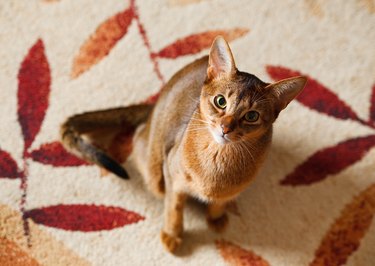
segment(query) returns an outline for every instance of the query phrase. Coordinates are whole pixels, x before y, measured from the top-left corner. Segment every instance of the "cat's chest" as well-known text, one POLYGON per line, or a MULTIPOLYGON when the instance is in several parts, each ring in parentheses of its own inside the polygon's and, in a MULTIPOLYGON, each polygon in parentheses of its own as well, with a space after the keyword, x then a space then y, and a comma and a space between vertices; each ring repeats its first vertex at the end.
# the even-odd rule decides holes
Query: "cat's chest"
POLYGON ((229 149, 219 149, 213 145, 190 145, 184 147, 181 159, 181 168, 185 179, 185 183, 193 195, 204 200, 230 199, 234 197, 245 188, 252 179, 256 171, 256 165, 243 153, 229 149))

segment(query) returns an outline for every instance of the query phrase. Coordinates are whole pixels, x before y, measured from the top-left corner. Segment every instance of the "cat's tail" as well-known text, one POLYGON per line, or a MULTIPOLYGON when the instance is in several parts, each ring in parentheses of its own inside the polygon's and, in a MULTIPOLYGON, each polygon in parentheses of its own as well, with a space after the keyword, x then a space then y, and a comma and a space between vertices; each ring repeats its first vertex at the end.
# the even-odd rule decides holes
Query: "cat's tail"
POLYGON ((151 112, 153 107, 152 105, 144 104, 100 111, 89 112, 69 117, 62 125, 60 129, 60 134, 62 142, 65 148, 72 153, 83 159, 96 164, 106 169, 124 179, 128 179, 129 177, 125 169, 115 160, 109 155, 102 150, 91 143, 87 137, 91 133, 99 132, 118 131, 126 127, 136 128, 140 124, 146 121, 151 112))

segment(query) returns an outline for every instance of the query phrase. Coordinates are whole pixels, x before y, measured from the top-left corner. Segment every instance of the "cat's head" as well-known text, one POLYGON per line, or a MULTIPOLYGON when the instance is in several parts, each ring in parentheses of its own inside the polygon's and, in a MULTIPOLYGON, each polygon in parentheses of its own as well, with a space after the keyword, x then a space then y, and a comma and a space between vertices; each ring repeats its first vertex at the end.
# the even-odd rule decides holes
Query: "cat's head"
POLYGON ((306 82, 306 77, 296 77, 287 79, 271 84, 264 82, 255 76, 247 73, 238 71, 235 65, 234 59, 230 49, 223 37, 219 36, 215 40, 210 50, 206 81, 202 89, 200 101, 200 112, 202 117, 206 122, 211 133, 216 142, 221 144, 230 143, 247 140, 261 135, 269 129, 279 114, 302 90, 306 82))

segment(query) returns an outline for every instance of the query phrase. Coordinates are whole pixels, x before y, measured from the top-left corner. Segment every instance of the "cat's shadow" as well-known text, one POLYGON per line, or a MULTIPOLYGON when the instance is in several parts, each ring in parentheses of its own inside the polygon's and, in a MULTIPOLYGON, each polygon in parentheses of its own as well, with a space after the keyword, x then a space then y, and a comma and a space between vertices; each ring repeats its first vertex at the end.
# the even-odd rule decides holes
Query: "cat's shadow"
POLYGON ((198 249, 208 245, 212 245, 218 237, 220 239, 220 234, 213 232, 208 226, 205 222, 206 213, 207 205, 194 199, 188 199, 186 206, 185 215, 185 219, 186 223, 189 218, 188 215, 197 216, 201 219, 201 223, 197 226, 186 228, 183 234, 183 242, 176 252, 175 255, 180 257, 189 256, 194 253, 198 249))
MULTIPOLYGON (((188 198, 184 212, 184 221, 185 229, 182 238, 183 240, 181 246, 179 247, 174 255, 180 257, 190 256, 198 249, 208 245, 212 245, 216 239, 220 238, 220 234, 218 234, 209 229, 205 221, 207 205, 192 198, 188 198), (193 217, 199 219, 198 225, 195 223, 191 224, 189 220, 193 217)), ((133 167, 131 161, 126 164, 126 168, 131 176, 130 180, 124 181, 113 176, 113 182, 117 182, 127 193, 123 193, 124 195, 128 194, 128 190, 131 189, 133 195, 136 195, 138 199, 136 203, 148 210, 148 218, 160 223, 160 229, 162 228, 163 214, 163 210, 164 204, 162 199, 157 199, 148 191, 143 182, 139 173, 133 167), (151 201, 153 204, 152 213, 150 213, 149 205, 151 201)), ((161 246, 163 244, 159 242, 161 246)))

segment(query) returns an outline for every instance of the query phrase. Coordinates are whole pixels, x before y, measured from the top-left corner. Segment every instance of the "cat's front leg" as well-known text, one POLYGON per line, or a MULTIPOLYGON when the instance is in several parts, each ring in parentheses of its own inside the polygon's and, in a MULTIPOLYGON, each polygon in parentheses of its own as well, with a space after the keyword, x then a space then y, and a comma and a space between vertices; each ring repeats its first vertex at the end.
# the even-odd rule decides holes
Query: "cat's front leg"
POLYGON ((171 191, 167 191, 165 198, 165 220, 163 229, 161 233, 161 240, 166 249, 171 252, 174 252, 181 243, 181 236, 183 229, 183 212, 184 206, 186 199, 186 194, 179 192, 171 191))
POLYGON ((207 217, 206 219, 208 224, 210 228, 217 232, 223 232, 226 228, 228 224, 229 220, 227 214, 225 213, 226 207, 226 202, 210 202, 207 209, 207 217))

